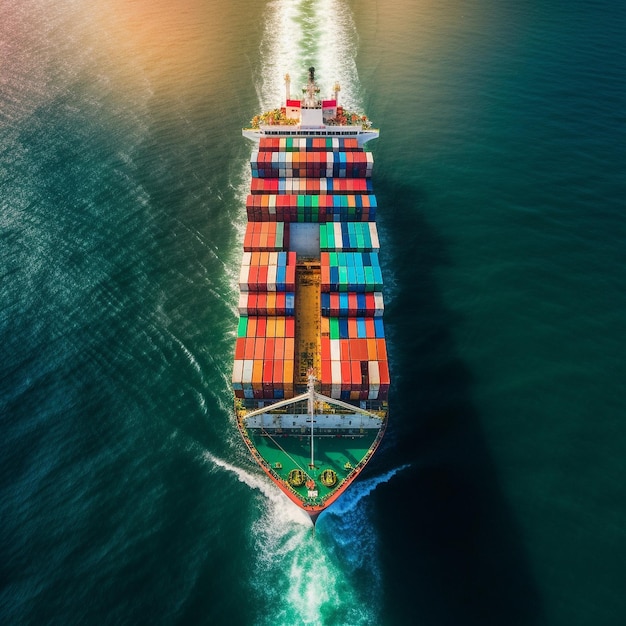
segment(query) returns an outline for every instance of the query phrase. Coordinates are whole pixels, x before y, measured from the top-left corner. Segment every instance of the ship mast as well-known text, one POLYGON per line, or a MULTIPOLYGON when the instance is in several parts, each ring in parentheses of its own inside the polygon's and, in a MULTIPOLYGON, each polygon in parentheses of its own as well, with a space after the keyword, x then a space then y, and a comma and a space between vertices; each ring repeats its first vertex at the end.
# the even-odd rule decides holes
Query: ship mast
POLYGON ((314 407, 315 391, 314 387, 315 379, 312 368, 308 370, 308 381, 307 385, 308 395, 308 412, 311 425, 310 443, 311 451, 311 456, 310 467, 312 470, 315 466, 314 461, 314 407))

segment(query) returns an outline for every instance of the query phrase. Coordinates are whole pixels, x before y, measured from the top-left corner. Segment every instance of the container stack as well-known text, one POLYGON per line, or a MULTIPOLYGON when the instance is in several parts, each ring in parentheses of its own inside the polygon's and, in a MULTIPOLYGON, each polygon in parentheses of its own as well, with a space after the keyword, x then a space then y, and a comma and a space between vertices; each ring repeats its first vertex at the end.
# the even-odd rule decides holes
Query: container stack
POLYGON ((378 259, 378 254, 373 252, 321 252, 321 268, 322 292, 380 292, 382 288, 382 273, 378 259))
POLYGON ((333 221, 338 222, 351 221, 366 222, 375 220, 377 204, 375 194, 351 194, 339 195, 317 194, 269 194, 257 195, 249 194, 246 203, 248 221, 285 222, 324 222, 333 221))
POLYGON ((382 292, 370 292, 366 293, 348 292, 321 293, 321 315, 328 317, 382 317, 384 312, 384 304, 382 292))
POLYGON ((379 251, 379 242, 377 230, 375 222, 337 222, 331 223, 320 224, 320 251, 379 251))
POLYGON ((348 223, 329 223, 320 225, 321 269, 321 335, 322 393, 338 399, 355 401, 376 400, 387 400, 390 381, 383 322, 384 303, 382 293, 382 275, 377 252, 379 245, 375 223, 348 223))
POLYGON ((277 152, 260 149, 252 153, 251 161, 252 177, 257 178, 276 178, 285 177, 296 178, 300 177, 313 178, 370 178, 373 166, 373 159, 371 153, 362 151, 341 151, 309 152, 301 149, 291 152, 277 152))
MULTIPOLYGON (((294 388, 294 364, 296 360, 295 309, 298 305, 296 287, 296 252, 288 252, 290 223, 319 223, 321 304, 319 350, 321 392, 338 400, 375 402, 387 400, 389 388, 389 370, 383 323, 382 274, 378 258, 379 240, 375 222, 377 205, 371 182, 373 155, 363 150, 355 138, 305 137, 262 137, 251 158, 251 189, 246 201, 248 223, 244 240, 244 254, 239 281, 240 295, 238 307, 240 316, 233 375, 233 387, 238 398, 257 400, 289 398, 303 390, 294 388)), ((292 225, 292 240, 296 233, 292 225)))
POLYGON ((357 139, 352 137, 268 137, 260 139, 259 146, 259 152, 326 152, 330 151, 343 152, 361 152, 362 150, 358 145, 357 139))
POLYGON ((239 322, 235 350, 235 357, 232 381, 235 396, 239 398, 252 399, 280 399, 294 396, 293 374, 295 347, 295 318, 283 316, 251 316, 241 315, 239 322))
POLYGON ((267 292, 273 291, 284 292, 295 292, 296 262, 296 252, 279 251, 279 252, 244 252, 240 273, 239 284, 240 291, 267 292))
POLYGON ((247 225, 244 237, 244 251, 248 252, 257 251, 281 251, 288 248, 288 225, 283 222, 269 222, 249 221, 247 225))
POLYGON ((347 318, 329 317, 321 317, 321 362, 322 366, 321 379, 321 392, 334 398, 345 400, 387 400, 390 383, 388 361, 382 319, 371 317, 351 317, 347 318))
MULTIPOLYGON (((235 396, 242 399, 280 399, 293 396, 294 387, 293 376, 295 345, 295 302, 296 256, 294 251, 258 250, 244 251, 239 280, 240 294, 238 308, 240 317, 235 348, 235 356, 232 379, 235 396)), ((277 247, 286 240, 283 224, 277 223, 249 222, 247 233, 249 247, 277 247)))
POLYGON ((265 315, 288 316, 293 316, 295 313, 295 294, 291 292, 261 292, 241 291, 239 298, 238 311, 240 315, 265 316, 265 315))
POLYGON ((288 178, 251 178, 251 191, 252 195, 265 194, 326 194, 330 195, 337 194, 373 194, 373 186, 370 178, 288 178))

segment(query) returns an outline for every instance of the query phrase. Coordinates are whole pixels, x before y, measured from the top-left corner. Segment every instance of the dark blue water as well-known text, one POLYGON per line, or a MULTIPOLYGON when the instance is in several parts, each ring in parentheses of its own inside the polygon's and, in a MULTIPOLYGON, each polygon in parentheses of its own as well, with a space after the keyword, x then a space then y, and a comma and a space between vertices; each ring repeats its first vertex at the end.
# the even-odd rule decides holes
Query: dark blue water
POLYGON ((250 6, 247 2, 97 0, 84 6, 70 0, 6 0, 0 7, 0 416, 0 621, 7 624, 484 625, 620 625, 626 622, 625 380, 626 182, 626 7, 605 1, 397 3, 276 0, 250 6), (344 104, 365 111, 382 133, 372 145, 386 287, 386 324, 393 376, 392 419, 383 445, 360 481, 319 521, 315 537, 302 514, 282 498, 251 461, 235 430, 229 389, 250 146, 239 133, 253 115, 280 102, 286 71, 297 89, 311 63, 327 92, 338 79, 344 104))

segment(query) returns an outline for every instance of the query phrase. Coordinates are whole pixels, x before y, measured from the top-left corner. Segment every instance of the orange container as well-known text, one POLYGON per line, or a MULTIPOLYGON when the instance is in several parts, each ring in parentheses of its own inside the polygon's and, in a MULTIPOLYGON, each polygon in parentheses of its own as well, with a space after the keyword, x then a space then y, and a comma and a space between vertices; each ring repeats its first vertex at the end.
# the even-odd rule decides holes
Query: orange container
POLYGON ((276 337, 285 337, 285 327, 286 323, 284 317, 276 317, 275 320, 275 328, 274 332, 276 337))
POLYGON ((376 339, 368 337, 366 340, 367 344, 367 359, 372 361, 377 360, 377 354, 376 339))
POLYGON ((272 358, 279 360, 284 360, 285 345, 285 341, 284 337, 277 337, 274 341, 274 353, 272 358))
POLYGON ((386 339, 376 339, 377 347, 377 354, 378 360, 387 361, 386 339))
POLYGON ((256 360, 253 362, 252 381, 253 386, 260 385, 262 383, 263 365, 263 360, 256 360))
POLYGON ((328 317, 321 316, 320 320, 320 324, 321 336, 324 337, 329 337, 330 331, 330 321, 328 317))
POLYGON ((293 392, 293 384, 294 374, 293 370, 294 366, 293 360, 284 360, 284 382, 286 386, 285 390, 287 393, 288 386, 292 394, 293 392))
POLYGON ((295 354, 295 340, 292 336, 285 339, 284 354, 285 360, 293 362, 295 354))

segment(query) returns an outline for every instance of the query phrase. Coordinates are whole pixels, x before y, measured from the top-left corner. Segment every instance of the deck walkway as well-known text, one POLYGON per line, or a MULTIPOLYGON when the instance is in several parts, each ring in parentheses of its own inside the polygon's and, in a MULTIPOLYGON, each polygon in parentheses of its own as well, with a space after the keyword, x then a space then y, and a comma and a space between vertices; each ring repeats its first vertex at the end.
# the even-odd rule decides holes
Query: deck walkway
POLYGON ((320 296, 321 277, 320 262, 316 261, 299 261, 296 274, 296 308, 295 312, 296 322, 296 365, 294 375, 296 385, 302 385, 306 386, 308 378, 307 372, 309 368, 313 368, 317 378, 321 375, 320 313, 321 309, 320 296))

